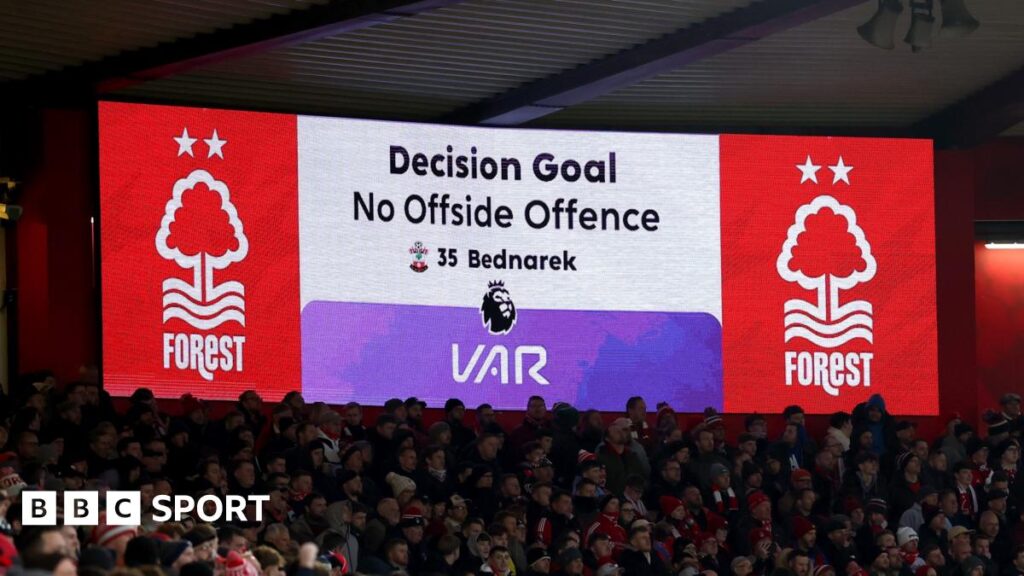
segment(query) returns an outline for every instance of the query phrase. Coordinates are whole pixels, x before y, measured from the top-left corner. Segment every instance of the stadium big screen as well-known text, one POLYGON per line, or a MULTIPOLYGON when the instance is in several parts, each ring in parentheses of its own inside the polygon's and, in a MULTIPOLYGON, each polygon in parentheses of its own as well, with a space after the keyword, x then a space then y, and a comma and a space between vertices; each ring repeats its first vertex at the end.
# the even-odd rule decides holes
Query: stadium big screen
POLYGON ((775 411, 797 402, 814 414, 848 408, 879 392, 895 413, 926 415, 938 413, 932 143, 920 140, 589 132, 463 127, 116 103, 100 104, 103 373, 108 390, 121 395, 145 385, 164 398, 191 392, 206 398, 228 399, 251 387, 273 400, 296 388, 311 402, 382 404, 387 398, 416 396, 436 408, 449 398, 521 410, 531 394, 600 410, 620 410, 633 394, 691 412, 710 406, 729 412, 775 411))

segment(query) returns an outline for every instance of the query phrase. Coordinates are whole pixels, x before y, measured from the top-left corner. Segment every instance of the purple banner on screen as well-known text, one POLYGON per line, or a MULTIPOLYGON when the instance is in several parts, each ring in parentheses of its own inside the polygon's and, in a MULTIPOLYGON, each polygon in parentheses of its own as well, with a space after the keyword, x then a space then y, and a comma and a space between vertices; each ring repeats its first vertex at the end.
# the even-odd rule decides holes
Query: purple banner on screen
POLYGON ((388 399, 416 396, 432 407, 441 407, 448 398, 458 397, 470 408, 486 402, 498 409, 523 409, 531 395, 542 395, 550 404, 563 400, 581 408, 622 411, 629 396, 640 395, 653 407, 659 401, 668 401, 676 410, 699 411, 708 406, 722 410, 721 326, 715 317, 705 313, 620 312, 519 309, 515 327, 506 335, 491 335, 482 324, 479 310, 472 308, 331 302, 313 301, 302 311, 302 367, 303 393, 307 400, 340 404, 351 401, 380 406, 388 399))

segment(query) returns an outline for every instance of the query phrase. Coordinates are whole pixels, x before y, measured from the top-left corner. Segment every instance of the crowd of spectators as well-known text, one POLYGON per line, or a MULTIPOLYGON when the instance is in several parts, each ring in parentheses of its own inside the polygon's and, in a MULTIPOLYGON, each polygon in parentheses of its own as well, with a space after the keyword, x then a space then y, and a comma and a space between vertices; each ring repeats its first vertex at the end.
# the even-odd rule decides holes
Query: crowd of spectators
POLYGON ((120 412, 95 380, 59 385, 43 378, 6 399, 0 436, 0 571, 11 574, 127 576, 407 574, 411 575, 720 576, 1010 576, 1024 575, 1024 481, 1020 481, 1021 396, 1007 393, 979 431, 953 417, 939 437, 919 438, 915 423, 890 416, 880 395, 830 418, 827 433, 812 438, 799 405, 785 408, 782 427, 770 431, 765 416, 746 416, 743 430, 728 430, 723 416, 709 407, 698 424, 683 429, 684 417, 662 403, 652 415, 643 398, 632 398, 619 416, 531 397, 520 424, 505 429, 486 403, 469 412, 459 399, 448 400, 438 421, 425 423, 423 401, 391 399, 370 422, 357 402, 338 407, 306 402, 298 391, 267 407, 256 391, 246 391, 223 417, 211 418, 209 405, 191 395, 159 402, 149 389, 139 388, 120 412), (94 526, 22 526, 20 499, 25 490, 132 490, 141 492, 143 512, 139 526, 94 526), (155 522, 152 499, 163 494, 216 495, 267 495, 259 522, 250 508, 243 523, 205 523, 194 514, 177 522, 155 522))

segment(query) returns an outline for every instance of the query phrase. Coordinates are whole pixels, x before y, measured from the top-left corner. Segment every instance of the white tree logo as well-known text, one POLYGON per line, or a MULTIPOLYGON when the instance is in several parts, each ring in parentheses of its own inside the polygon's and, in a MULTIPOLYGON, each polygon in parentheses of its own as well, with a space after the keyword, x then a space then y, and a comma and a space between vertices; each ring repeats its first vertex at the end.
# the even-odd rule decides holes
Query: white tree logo
POLYGON ((163 281, 163 323, 177 317, 199 330, 209 330, 231 320, 245 326, 244 286, 239 281, 230 281, 215 285, 214 271, 223 269, 244 259, 248 252, 248 242, 226 183, 215 179, 208 171, 197 169, 175 183, 155 240, 158 253, 165 259, 172 260, 180 266, 193 272, 191 284, 179 278, 169 278, 163 281), (191 203, 186 196, 198 195, 200 191, 195 188, 200 184, 219 196, 219 210, 213 214, 197 200, 191 203))
POLYGON ((877 264, 863 230, 858 224, 856 214, 850 206, 844 205, 831 196, 824 195, 799 208, 777 261, 777 271, 785 281, 798 283, 802 288, 817 291, 816 303, 794 298, 785 302, 785 340, 803 338, 823 348, 835 348, 857 338, 873 342, 873 309, 871 303, 863 300, 855 300, 841 305, 839 300, 840 290, 849 290, 858 284, 870 281, 875 276, 877 264))

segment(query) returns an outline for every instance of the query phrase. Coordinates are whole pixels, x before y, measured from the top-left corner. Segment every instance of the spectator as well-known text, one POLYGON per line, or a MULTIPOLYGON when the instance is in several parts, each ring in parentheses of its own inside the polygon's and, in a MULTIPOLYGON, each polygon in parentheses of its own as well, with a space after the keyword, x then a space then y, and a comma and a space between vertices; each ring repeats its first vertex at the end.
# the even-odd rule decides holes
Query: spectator
POLYGON ((626 576, 657 576, 670 574, 668 568, 653 550, 650 529, 644 525, 632 529, 629 538, 629 547, 622 552, 620 562, 626 576))
POLYGON ((844 453, 850 450, 850 444, 853 431, 853 423, 852 418, 847 412, 836 412, 829 418, 829 427, 826 434, 827 439, 833 440, 839 444, 841 448, 841 452, 844 453))
POLYGON ((992 428, 997 444, 978 441, 954 418, 941 438, 918 437, 915 424, 890 420, 879 398, 830 417, 823 435, 812 439, 799 406, 787 408, 778 442, 767 444, 767 422, 756 414, 732 444, 721 415, 711 408, 686 436, 670 406, 659 405, 658 425, 647 427, 646 399, 630 399, 624 416, 605 427, 599 413, 556 402, 550 419, 543 399, 531 399, 526 419, 506 440, 489 404, 478 408, 479 436, 466 426, 464 405, 449 400, 443 421, 431 423, 419 399, 393 400, 368 430, 359 404, 346 404, 340 416, 324 403, 308 405, 295 393, 278 405, 264 407, 257 393, 247 391, 223 417, 193 396, 182 397, 179 418, 162 414, 150 392, 140 390, 123 414, 97 409, 89 398, 96 387, 77 383, 66 392, 37 390, 7 414, 11 453, 0 457, 0 533, 16 534, 14 548, 28 565, 59 573, 77 569, 85 576, 98 576, 116 565, 180 574, 228 573, 277 575, 301 570, 380 574, 574 574, 640 574, 826 576, 860 576, 862 566, 881 576, 966 576, 964 569, 992 576, 1019 574, 1024 558, 1015 547, 1024 542, 1018 440, 998 426, 1019 417, 1019 404, 1007 397, 992 428), (21 525, 19 491, 24 486, 81 489, 106 486, 140 491, 143 508, 142 526, 101 526, 81 534, 72 527, 40 529, 21 525), (262 522, 211 525, 192 515, 178 523, 156 521, 151 504, 156 494, 268 494, 262 522), (948 455, 962 445, 962 461, 949 467, 948 455), (886 440, 883 468, 876 453, 876 439, 886 440))
POLYGON ((858 405, 853 411, 854 437, 859 436, 857 430, 867 431, 871 433, 872 443, 870 447, 871 451, 880 456, 885 455, 890 443, 889 438, 894 437, 892 417, 887 413, 884 399, 878 394, 874 394, 864 403, 858 405))
MULTIPOLYGON (((938 510, 938 491, 930 485, 924 485, 918 491, 914 503, 901 514, 899 521, 899 527, 908 527, 916 531, 920 531, 925 522, 925 510, 933 511, 938 510)), ((901 509, 896 506, 895 510, 901 509)))
POLYGON ((606 485, 609 492, 613 494, 621 494, 624 490, 627 477, 632 474, 647 476, 643 462, 640 457, 638 446, 630 437, 631 423, 628 418, 618 418, 606 430, 604 442, 597 448, 598 460, 605 468, 607 475, 606 485))
POLYGON ((1017 545, 1013 550, 1010 565, 1006 567, 1009 569, 1005 572, 1005 576, 1020 576, 1024 575, 1024 545, 1017 545))
POLYGON ((967 456, 966 449, 969 442, 973 439, 974 433, 973 429, 957 417, 950 420, 947 426, 947 434, 943 438, 941 442, 941 449, 947 456, 948 465, 951 467, 965 460, 967 456))
POLYGON ((710 492, 713 478, 713 467, 716 463, 728 471, 730 463, 715 449, 715 439, 714 434, 711 430, 701 427, 694 433, 697 449, 697 456, 691 463, 693 477, 698 481, 699 485, 704 492, 710 492))
POLYGON ((628 399, 626 405, 626 416, 630 421, 630 433, 632 440, 636 441, 646 450, 650 450, 653 446, 653 437, 650 427, 647 422, 647 405, 643 398, 638 396, 633 396, 628 399))

